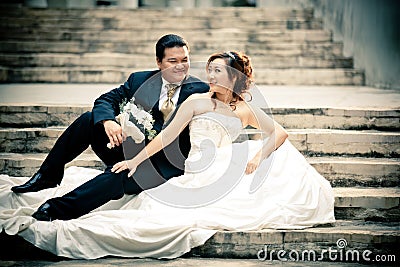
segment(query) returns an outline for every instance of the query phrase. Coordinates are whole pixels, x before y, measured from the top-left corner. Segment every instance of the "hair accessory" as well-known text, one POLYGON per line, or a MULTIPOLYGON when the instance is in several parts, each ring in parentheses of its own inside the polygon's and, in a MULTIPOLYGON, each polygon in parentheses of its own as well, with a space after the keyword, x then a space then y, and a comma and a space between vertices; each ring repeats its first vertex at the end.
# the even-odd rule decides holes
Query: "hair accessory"
POLYGON ((226 54, 234 60, 236 61, 236 56, 235 58, 234 54, 229 51, 224 53, 226 53, 226 54))

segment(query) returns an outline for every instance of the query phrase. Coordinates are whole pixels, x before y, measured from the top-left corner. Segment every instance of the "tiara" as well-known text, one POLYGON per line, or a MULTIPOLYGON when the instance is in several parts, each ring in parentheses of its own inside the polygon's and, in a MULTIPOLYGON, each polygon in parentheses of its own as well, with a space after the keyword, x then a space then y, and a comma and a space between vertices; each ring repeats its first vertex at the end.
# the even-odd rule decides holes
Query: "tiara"
POLYGON ((229 51, 225 52, 225 53, 234 60, 236 61, 236 56, 235 58, 234 54, 229 51))

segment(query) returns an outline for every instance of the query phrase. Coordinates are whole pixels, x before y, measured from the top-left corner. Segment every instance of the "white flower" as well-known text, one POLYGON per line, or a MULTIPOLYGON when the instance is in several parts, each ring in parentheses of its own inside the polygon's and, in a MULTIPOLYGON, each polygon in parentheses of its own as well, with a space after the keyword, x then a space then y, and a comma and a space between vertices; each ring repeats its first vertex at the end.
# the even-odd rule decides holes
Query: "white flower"
MULTIPOLYGON (((142 108, 137 106, 134 102, 135 98, 133 98, 124 105, 122 103, 120 106, 121 113, 116 117, 117 122, 121 125, 123 132, 128 136, 132 137, 135 142, 138 143, 142 142, 146 135, 150 140, 157 134, 153 127, 154 120, 151 114, 147 112, 142 108), (145 130, 144 133, 141 131, 137 124, 142 125, 145 130), (134 122, 130 121, 130 115, 137 121, 134 122)), ((109 142, 106 147, 111 148, 111 144, 109 142)))
POLYGON ((147 112, 143 110, 138 110, 138 112, 136 112, 135 117, 140 124, 144 124, 142 123, 144 122, 146 118, 147 112))
POLYGON ((153 125, 153 123, 151 121, 147 120, 146 119, 143 123, 143 124, 145 128, 145 129, 150 130, 152 129, 153 125))

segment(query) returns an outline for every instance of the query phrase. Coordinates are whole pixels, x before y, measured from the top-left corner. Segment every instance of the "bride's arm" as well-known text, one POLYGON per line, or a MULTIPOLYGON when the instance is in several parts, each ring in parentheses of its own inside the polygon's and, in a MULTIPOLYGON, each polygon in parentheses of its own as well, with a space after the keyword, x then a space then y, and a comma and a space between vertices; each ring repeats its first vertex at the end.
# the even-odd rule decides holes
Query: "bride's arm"
POLYGON ((246 116, 247 124, 262 131, 269 136, 268 140, 264 144, 262 148, 248 163, 246 169, 246 174, 250 174, 257 168, 261 161, 267 158, 274 151, 282 145, 287 138, 288 134, 282 126, 278 123, 272 119, 263 111, 260 108, 246 105, 246 116))
POLYGON ((135 171, 137 166, 147 159, 167 146, 174 140, 177 138, 177 137, 188 124, 192 118, 194 114, 195 107, 190 97, 181 104, 174 117, 167 127, 160 132, 154 139, 133 158, 130 160, 122 161, 117 163, 113 166, 112 171, 118 173, 129 168, 130 171, 128 176, 132 176, 135 171))

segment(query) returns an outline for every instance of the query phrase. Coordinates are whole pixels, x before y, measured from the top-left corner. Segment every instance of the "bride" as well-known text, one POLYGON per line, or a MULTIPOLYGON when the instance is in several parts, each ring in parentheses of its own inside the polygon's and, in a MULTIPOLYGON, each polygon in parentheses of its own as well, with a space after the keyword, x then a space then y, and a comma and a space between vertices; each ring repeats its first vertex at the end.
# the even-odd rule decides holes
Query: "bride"
POLYGON ((252 81, 252 67, 249 59, 245 54, 234 52, 212 54, 207 63, 207 73, 210 86, 210 93, 192 95, 180 106, 170 124, 134 158, 113 165, 113 172, 129 171, 129 176, 133 175, 137 166, 147 158, 167 146, 186 126, 190 125, 191 150, 185 164, 185 174, 171 179, 158 187, 147 190, 136 196, 128 196, 111 202, 77 219, 67 221, 57 220, 51 222, 37 221, 30 216, 43 200, 68 192, 81 182, 80 177, 92 173, 92 178, 98 171, 83 168, 71 167, 67 170, 62 184, 57 188, 19 195, 12 194, 10 188, 21 181, 3 175, 0 186, 0 224, 7 234, 17 234, 38 247, 60 256, 84 259, 92 259, 105 256, 171 258, 179 257, 192 248, 203 244, 219 230, 246 231, 268 228, 279 229, 299 229, 334 222, 334 197, 330 183, 315 170, 287 139, 287 132, 260 109, 249 104, 245 97, 252 81), (237 141, 242 129, 249 125, 262 131, 266 136, 257 140, 237 141))

